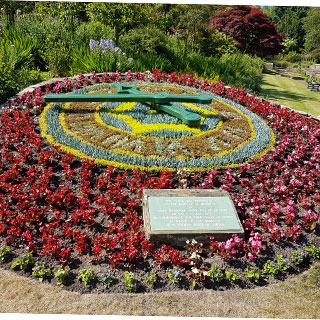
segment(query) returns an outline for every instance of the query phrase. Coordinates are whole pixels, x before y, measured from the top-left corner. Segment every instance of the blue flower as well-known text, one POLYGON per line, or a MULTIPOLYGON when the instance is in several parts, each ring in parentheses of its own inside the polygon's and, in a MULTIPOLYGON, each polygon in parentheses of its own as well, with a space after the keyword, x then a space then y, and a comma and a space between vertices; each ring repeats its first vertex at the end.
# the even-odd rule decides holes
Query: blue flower
POLYGON ((94 48, 98 47, 98 42, 92 39, 90 39, 89 45, 91 52, 94 48))
POLYGON ((173 275, 174 273, 174 278, 177 279, 179 277, 180 273, 180 271, 174 271, 173 275))

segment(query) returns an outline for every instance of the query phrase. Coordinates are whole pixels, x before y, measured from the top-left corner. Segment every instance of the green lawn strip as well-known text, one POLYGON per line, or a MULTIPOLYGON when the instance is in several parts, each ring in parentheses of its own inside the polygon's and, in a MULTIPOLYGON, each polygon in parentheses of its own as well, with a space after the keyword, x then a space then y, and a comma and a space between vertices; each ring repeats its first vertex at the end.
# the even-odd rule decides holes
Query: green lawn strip
POLYGON ((295 80, 282 76, 276 75, 264 74, 261 89, 259 96, 271 101, 276 102, 280 104, 294 109, 299 111, 303 111, 316 116, 320 116, 320 92, 312 91, 306 87, 308 86, 299 81, 295 80))

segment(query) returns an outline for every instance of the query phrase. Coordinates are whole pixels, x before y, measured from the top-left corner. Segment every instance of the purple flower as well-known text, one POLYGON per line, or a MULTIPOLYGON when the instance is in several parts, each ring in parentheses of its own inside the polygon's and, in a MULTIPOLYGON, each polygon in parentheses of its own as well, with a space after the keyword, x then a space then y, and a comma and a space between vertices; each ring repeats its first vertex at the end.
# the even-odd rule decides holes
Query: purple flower
POLYGON ((89 46, 91 51, 97 47, 98 47, 99 43, 98 45, 98 42, 92 39, 90 39, 89 46))
POLYGON ((174 271, 173 275, 174 273, 174 278, 177 279, 179 277, 180 273, 180 271, 174 271))

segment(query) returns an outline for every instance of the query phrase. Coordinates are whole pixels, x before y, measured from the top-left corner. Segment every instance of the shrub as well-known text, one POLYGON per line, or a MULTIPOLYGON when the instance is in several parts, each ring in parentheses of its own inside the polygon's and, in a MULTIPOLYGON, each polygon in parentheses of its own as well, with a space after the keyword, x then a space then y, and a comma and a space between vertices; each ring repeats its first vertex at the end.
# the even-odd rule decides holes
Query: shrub
POLYGON ((237 50, 234 42, 233 38, 214 29, 208 27, 204 27, 200 29, 200 33, 198 41, 200 47, 201 53, 207 56, 217 56, 219 57, 225 54, 232 54, 237 50))
POLYGON ((279 265, 275 263, 270 260, 269 260, 264 264, 262 272, 263 276, 265 276, 269 275, 274 276, 278 274, 279 270, 279 265))
POLYGON ((129 293, 130 292, 136 292, 140 284, 138 280, 134 278, 134 276, 133 272, 124 271, 124 282, 126 287, 129 293))
POLYGON ((57 271, 54 275, 54 276, 57 280, 57 284, 63 287, 66 283, 67 279, 69 276, 69 268, 67 267, 59 266, 58 270, 57 271))
POLYGON ((234 270, 228 269, 230 270, 226 270, 225 273, 226 279, 227 279, 231 282, 236 282, 242 279, 241 278, 239 275, 238 276, 234 270))
POLYGON ((74 42, 75 46, 80 47, 89 44, 90 39, 98 40, 103 39, 113 39, 114 37, 114 32, 110 26, 107 26, 102 23, 98 21, 94 21, 90 22, 82 23, 80 26, 79 25, 75 31, 75 37, 74 42))
POLYGON ((168 72, 172 71, 174 68, 171 63, 167 58, 163 56, 150 53, 145 53, 143 54, 134 54, 133 57, 133 61, 134 65, 132 69, 134 71, 150 71, 154 68, 155 68, 168 72))
POLYGON ((132 58, 127 56, 120 48, 116 47, 111 39, 107 40, 101 39, 100 42, 91 39, 89 43, 85 46, 73 50, 72 55, 72 65, 71 67, 72 73, 82 73, 95 71, 97 72, 114 71, 118 70, 122 72, 126 71, 131 68, 133 63, 132 58))
POLYGON ((306 248, 305 250, 312 258, 316 259, 320 259, 320 249, 318 248, 313 244, 312 245, 306 248))
POLYGON ((77 279, 81 281, 85 286, 94 279, 94 274, 92 270, 90 269, 83 269, 79 270, 78 278, 77 279))
POLYGON ((67 76, 69 73, 70 69, 71 59, 70 55, 71 51, 68 47, 63 41, 60 40, 56 42, 48 41, 46 44, 45 59, 48 65, 49 70, 51 71, 54 76, 67 76))
POLYGON ((34 13, 24 15, 22 19, 17 20, 15 24, 16 29, 22 34, 30 36, 32 39, 36 39, 40 43, 45 43, 46 40, 53 42, 56 42, 60 40, 67 43, 71 43, 73 40, 73 35, 72 31, 74 27, 69 21, 63 20, 58 17, 54 17, 46 15, 42 15, 34 13))
POLYGON ((286 60, 290 62, 297 62, 301 61, 302 58, 300 54, 299 54, 295 51, 290 51, 285 57, 286 60))
POLYGON ((250 267, 251 268, 246 268, 245 272, 245 276, 252 282, 256 283, 257 285, 259 282, 261 277, 258 268, 250 267))
POLYGON ((157 275, 155 271, 156 270, 151 270, 150 272, 145 275, 145 279, 148 285, 148 286, 153 287, 157 280, 157 275))
POLYGON ((0 260, 4 261, 9 259, 12 254, 10 249, 4 244, 0 247, 0 260))
POLYGON ((17 267, 18 267, 22 270, 26 270, 29 267, 33 267, 34 265, 34 259, 31 253, 27 253, 29 254, 24 254, 20 256, 12 263, 11 268, 13 269, 17 267))
POLYGON ((314 50, 308 54, 304 55, 304 59, 306 59, 308 61, 313 61, 315 63, 320 63, 320 48, 314 50))
POLYGON ((177 284, 182 280, 181 273, 181 269, 177 267, 173 267, 172 269, 169 269, 168 274, 169 279, 174 283, 177 284))
POLYGON ((43 263, 42 263, 35 265, 32 269, 33 272, 32 275, 39 278, 40 283, 41 282, 43 281, 45 277, 51 277, 52 275, 50 269, 51 268, 46 268, 43 263))
POLYGON ((110 272, 106 272, 102 274, 101 282, 107 286, 108 287, 113 284, 115 280, 113 276, 112 276, 110 272))
POLYGON ((224 279, 224 275, 223 274, 217 265, 212 265, 209 271, 208 270, 208 275, 212 280, 216 282, 220 282, 224 279))
POLYGON ((162 54, 166 53, 166 38, 162 31, 154 27, 145 27, 143 28, 138 28, 130 30, 129 32, 121 37, 119 42, 120 42, 121 47, 129 53, 139 53, 162 54))

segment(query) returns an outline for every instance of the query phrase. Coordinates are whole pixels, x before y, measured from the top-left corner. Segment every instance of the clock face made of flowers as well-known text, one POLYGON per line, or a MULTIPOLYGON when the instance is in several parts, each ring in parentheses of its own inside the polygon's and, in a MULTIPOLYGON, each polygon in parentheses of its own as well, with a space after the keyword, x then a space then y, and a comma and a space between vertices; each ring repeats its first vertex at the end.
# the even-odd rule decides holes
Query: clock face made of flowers
MULTIPOLYGON (((97 164, 106 165, 111 165, 124 169, 139 169, 148 171, 175 170, 185 168, 191 171, 203 171, 213 168, 232 167, 248 161, 251 157, 260 156, 267 152, 273 147, 275 139, 274 134, 262 119, 244 107, 228 100, 206 92, 206 96, 212 98, 211 103, 192 102, 181 101, 171 102, 172 109, 181 109, 183 113, 188 115, 196 121, 191 124, 175 115, 164 111, 147 102, 131 101, 83 102, 54 102, 47 105, 40 117, 41 135, 65 151, 80 157, 94 160, 97 164)), ((159 83, 130 82, 120 84, 138 87, 138 92, 163 96, 178 95, 195 95, 204 94, 200 90, 171 84, 159 83)), ((109 94, 113 96, 119 93, 116 87, 111 84, 100 84, 75 91, 73 94, 109 94)))

